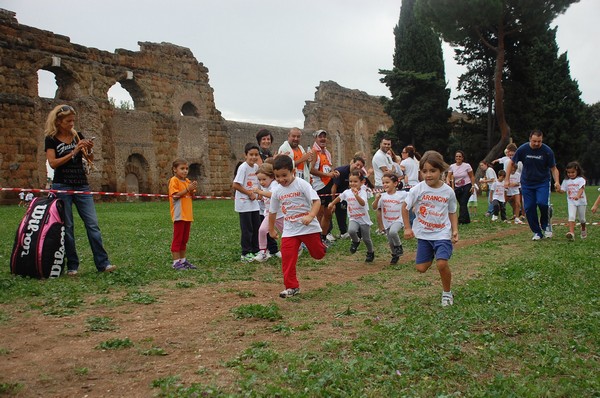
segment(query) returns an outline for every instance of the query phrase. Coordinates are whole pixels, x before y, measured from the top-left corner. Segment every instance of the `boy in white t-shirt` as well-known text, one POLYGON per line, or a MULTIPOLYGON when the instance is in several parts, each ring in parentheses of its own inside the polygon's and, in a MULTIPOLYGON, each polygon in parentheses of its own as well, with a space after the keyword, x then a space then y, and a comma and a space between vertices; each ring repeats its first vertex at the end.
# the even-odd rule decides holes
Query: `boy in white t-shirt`
POLYGON ((241 234, 241 262, 251 262, 259 251, 258 236, 261 222, 260 218, 259 195, 254 192, 254 188, 259 187, 259 182, 256 173, 259 167, 257 163, 260 158, 259 148, 257 144, 249 143, 245 145, 245 161, 239 167, 233 182, 232 187, 235 191, 234 205, 235 211, 239 213, 241 234))
POLYGON ((497 172, 497 180, 490 185, 489 192, 489 199, 493 206, 493 214, 491 218, 492 222, 498 220, 498 216, 499 212, 502 221, 506 221, 506 189, 504 185, 504 180, 506 177, 506 173, 503 169, 497 172))
POLYGON ((458 231, 457 202, 454 190, 442 181, 442 174, 448 169, 448 165, 444 162, 442 155, 435 151, 427 151, 420 160, 420 170, 423 181, 410 189, 402 208, 402 214, 405 228, 404 233, 405 239, 417 238, 416 268, 420 272, 426 272, 433 262, 434 257, 441 278, 443 289, 441 305, 445 307, 453 304, 453 295, 451 289, 451 271, 448 263, 453 251, 453 243, 458 242, 458 231), (416 216, 411 226, 409 219, 409 212, 412 208, 416 216))
POLYGON ((282 270, 285 289, 278 295, 282 298, 292 297, 300 292, 299 284, 296 273, 296 267, 300 245, 304 243, 311 256, 316 259, 320 259, 325 256, 326 248, 321 239, 321 227, 316 217, 320 209, 321 203, 317 194, 310 184, 302 179, 295 177, 293 162, 288 156, 277 156, 274 161, 273 167, 276 180, 280 185, 272 192, 269 213, 269 233, 272 238, 277 239, 278 235, 275 229, 275 224, 278 210, 283 213, 284 221, 280 250, 282 257, 282 270))
POLYGON ((569 231, 566 235, 568 240, 574 240, 574 233, 575 223, 578 218, 581 226, 581 239, 587 238, 586 221, 587 198, 585 192, 586 182, 584 178, 582 169, 578 162, 574 161, 567 164, 566 169, 567 178, 564 179, 558 192, 563 193, 567 192, 568 220, 569 231))

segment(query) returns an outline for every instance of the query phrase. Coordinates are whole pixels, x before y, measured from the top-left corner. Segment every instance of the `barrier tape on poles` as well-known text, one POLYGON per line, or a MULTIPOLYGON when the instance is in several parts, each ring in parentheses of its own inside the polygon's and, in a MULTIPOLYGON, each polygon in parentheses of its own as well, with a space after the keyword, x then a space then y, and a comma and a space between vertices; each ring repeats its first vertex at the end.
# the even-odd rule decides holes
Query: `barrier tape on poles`
MULTIPOLYGON (((23 192, 42 193, 85 194, 108 196, 125 197, 148 197, 169 198, 169 195, 165 194, 136 193, 113 192, 97 191, 62 190, 48 189, 13 188, 7 188, 1 187, 0 191, 23 192)), ((214 196, 198 195, 192 197, 195 199, 233 199, 232 197, 226 196, 214 196)))

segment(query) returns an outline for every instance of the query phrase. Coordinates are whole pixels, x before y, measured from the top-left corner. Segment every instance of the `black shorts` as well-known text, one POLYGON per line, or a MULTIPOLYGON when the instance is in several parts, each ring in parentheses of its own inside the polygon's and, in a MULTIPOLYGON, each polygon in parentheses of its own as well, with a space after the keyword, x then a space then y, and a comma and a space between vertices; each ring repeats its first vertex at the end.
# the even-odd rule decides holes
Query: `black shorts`
POLYGON ((326 206, 333 201, 333 197, 331 194, 331 189, 333 185, 333 180, 329 180, 331 181, 323 188, 317 191, 317 193, 319 196, 321 203, 322 206, 326 206))

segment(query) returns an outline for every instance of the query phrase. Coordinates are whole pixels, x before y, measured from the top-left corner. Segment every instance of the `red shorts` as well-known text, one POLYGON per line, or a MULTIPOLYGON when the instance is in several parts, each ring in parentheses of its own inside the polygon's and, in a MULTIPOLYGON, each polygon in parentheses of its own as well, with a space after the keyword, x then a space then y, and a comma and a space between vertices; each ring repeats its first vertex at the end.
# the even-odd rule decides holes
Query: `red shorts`
POLYGON ((171 248, 171 252, 181 252, 186 250, 187 244, 189 238, 191 226, 191 221, 175 221, 174 223, 173 238, 171 248))

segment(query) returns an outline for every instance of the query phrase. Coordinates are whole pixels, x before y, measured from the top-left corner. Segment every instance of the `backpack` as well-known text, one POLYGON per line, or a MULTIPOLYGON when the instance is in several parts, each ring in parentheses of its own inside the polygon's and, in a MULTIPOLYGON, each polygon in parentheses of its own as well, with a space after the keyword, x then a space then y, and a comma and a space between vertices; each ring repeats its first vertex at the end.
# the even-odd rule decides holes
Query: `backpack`
POLYGON ((60 276, 64 267, 65 247, 64 205, 62 200, 53 196, 45 198, 37 197, 32 200, 17 230, 10 262, 11 273, 36 278, 55 278, 60 276))

